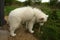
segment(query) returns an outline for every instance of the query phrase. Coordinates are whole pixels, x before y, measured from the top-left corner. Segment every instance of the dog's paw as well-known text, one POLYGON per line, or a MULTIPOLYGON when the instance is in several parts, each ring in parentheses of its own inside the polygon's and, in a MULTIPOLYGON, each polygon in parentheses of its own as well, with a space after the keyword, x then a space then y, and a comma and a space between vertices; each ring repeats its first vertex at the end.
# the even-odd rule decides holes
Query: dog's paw
POLYGON ((30 33, 34 33, 34 31, 30 31, 30 33))
POLYGON ((13 35, 13 37, 17 35, 15 34, 11 34, 12 37, 13 35))

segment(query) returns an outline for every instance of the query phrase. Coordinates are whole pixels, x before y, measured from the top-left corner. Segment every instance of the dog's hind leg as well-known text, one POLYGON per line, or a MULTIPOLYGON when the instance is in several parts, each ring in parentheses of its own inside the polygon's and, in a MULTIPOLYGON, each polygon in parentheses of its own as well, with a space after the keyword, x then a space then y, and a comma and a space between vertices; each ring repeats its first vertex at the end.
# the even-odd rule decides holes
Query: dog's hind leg
POLYGON ((19 27, 19 23, 15 24, 14 25, 10 27, 10 35, 12 36, 16 36, 16 34, 14 33, 17 28, 19 27))

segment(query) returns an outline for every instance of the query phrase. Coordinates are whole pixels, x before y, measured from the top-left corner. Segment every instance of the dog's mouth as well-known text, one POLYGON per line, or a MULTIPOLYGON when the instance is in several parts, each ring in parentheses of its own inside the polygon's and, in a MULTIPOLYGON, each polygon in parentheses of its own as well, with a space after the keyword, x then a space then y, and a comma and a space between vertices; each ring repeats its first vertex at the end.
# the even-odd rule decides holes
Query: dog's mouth
POLYGON ((38 22, 41 23, 45 23, 42 21, 38 22))
POLYGON ((39 23, 43 23, 45 22, 41 22, 39 23))

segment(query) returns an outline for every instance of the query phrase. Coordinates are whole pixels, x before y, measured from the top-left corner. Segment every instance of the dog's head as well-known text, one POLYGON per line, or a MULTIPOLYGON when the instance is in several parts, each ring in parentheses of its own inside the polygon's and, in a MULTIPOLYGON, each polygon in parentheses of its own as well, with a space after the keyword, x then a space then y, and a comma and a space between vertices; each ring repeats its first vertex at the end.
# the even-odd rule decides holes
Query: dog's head
POLYGON ((48 15, 43 15, 45 16, 41 16, 38 18, 38 22, 41 24, 39 25, 42 25, 47 21, 48 17, 48 15))
POLYGON ((39 24, 42 25, 47 21, 49 15, 47 15, 43 12, 40 10, 36 8, 34 8, 34 13, 35 11, 37 23, 41 23, 39 24))

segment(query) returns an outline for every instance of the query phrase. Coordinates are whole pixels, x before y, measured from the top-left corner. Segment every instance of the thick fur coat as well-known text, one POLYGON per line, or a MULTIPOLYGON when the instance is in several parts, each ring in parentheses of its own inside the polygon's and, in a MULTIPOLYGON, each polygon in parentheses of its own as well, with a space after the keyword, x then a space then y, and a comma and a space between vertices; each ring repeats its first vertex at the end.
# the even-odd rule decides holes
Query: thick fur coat
POLYGON ((25 22, 26 22, 26 27, 29 31, 30 33, 34 33, 33 29, 32 31, 34 23, 37 22, 41 25, 45 24, 43 23, 47 21, 48 15, 47 15, 43 12, 40 10, 39 9, 27 6, 28 7, 25 7, 17 8, 11 11, 8 18, 8 22, 10 26, 10 32, 11 36, 15 36, 17 34, 14 33, 17 28, 21 26, 18 25, 20 25, 25 22))

